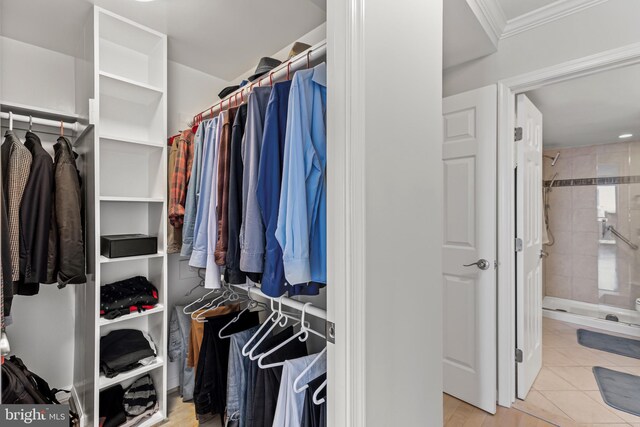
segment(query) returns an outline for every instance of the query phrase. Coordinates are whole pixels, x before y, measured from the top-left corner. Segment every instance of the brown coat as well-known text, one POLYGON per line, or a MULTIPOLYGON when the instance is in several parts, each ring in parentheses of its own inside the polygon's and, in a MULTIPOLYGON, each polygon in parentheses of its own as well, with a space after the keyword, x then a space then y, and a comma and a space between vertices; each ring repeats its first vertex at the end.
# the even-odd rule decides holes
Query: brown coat
POLYGON ((235 108, 222 115, 223 121, 220 140, 217 183, 218 187, 217 192, 217 205, 218 233, 215 251, 215 263, 220 266, 226 265, 226 256, 228 248, 228 236, 229 238, 228 223, 229 191, 230 167, 230 155, 232 127, 237 110, 237 108, 235 108))
POLYGON ((69 284, 81 284, 86 283, 82 215, 82 197, 80 187, 80 178, 71 144, 65 137, 59 137, 54 147, 55 153, 55 214, 57 223, 58 239, 57 252, 58 266, 58 286, 63 287, 69 284))

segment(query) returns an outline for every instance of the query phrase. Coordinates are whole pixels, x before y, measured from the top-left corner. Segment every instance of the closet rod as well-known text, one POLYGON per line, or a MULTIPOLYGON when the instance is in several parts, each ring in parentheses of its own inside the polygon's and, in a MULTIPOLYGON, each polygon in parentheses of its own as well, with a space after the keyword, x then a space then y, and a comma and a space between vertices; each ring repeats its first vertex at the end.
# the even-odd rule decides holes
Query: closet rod
MULTIPOLYGON (((60 121, 48 119, 44 119, 36 117, 31 116, 31 118, 25 115, 11 114, 14 121, 24 122, 29 123, 31 120, 31 123, 50 127, 60 127, 61 123, 64 129, 69 129, 74 131, 78 130, 78 122, 71 123, 60 121)), ((10 115, 8 112, 0 112, 0 119, 9 119, 10 115)))
MULTIPOLYGON (((250 292, 252 295, 274 301, 276 305, 280 300, 283 305, 294 309, 298 311, 302 311, 305 304, 305 302, 295 300, 288 297, 274 298, 263 293, 257 286, 237 285, 231 285, 247 292, 250 292)), ((327 320, 327 311, 316 306, 311 305, 306 308, 305 313, 314 317, 327 320)))
POLYGON ((221 110, 222 105, 227 104, 227 108, 239 106, 242 102, 247 100, 248 95, 254 86, 269 85, 286 79, 288 74, 292 75, 296 71, 307 68, 310 64, 319 59, 326 58, 326 40, 315 45, 278 66, 260 78, 240 88, 209 108, 194 116, 194 123, 211 117, 215 117, 221 110))

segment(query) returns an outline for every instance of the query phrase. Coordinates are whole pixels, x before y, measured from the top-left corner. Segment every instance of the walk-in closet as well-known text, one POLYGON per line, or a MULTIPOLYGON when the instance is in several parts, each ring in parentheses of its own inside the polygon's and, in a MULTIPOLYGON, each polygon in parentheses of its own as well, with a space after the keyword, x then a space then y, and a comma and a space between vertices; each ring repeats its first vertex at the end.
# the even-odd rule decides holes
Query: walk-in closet
POLYGON ((427 203, 411 194, 428 193, 433 201, 441 197, 439 163, 410 135, 440 135, 440 98, 426 96, 441 91, 442 5, 383 5, 348 4, 330 0, 292 0, 227 2, 196 0, 0 0, 0 130, 2 134, 1 291, 2 421, 48 421, 75 426, 365 426, 441 422, 439 290, 416 283, 408 265, 439 266, 439 244, 424 226, 415 226, 427 203), (424 99, 403 100, 403 115, 412 125, 398 129, 392 69, 418 69, 428 81, 420 91, 424 99), (425 41, 426 56, 404 55, 415 37, 425 41), (432 330, 409 345, 418 323, 426 322, 432 330), (382 226, 393 212, 395 226, 382 226))

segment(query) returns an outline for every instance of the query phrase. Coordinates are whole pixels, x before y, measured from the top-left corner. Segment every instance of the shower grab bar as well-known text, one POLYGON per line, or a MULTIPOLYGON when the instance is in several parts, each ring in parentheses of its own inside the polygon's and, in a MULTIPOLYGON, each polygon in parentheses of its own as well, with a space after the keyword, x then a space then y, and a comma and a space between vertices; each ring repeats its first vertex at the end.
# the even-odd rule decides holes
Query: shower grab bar
POLYGON ((634 250, 638 250, 639 246, 633 243, 628 239, 621 234, 611 225, 610 224, 607 228, 608 232, 609 231, 634 250))

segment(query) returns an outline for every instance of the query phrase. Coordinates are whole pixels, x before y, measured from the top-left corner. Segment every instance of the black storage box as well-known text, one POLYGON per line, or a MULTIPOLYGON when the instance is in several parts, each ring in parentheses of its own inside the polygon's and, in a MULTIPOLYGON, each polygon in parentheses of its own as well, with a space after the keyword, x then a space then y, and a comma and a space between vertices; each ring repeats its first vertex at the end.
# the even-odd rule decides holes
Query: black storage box
POLYGON ((115 258, 153 254, 157 254, 157 237, 149 236, 141 234, 125 234, 123 235, 113 235, 101 236, 101 255, 110 258, 115 258))

